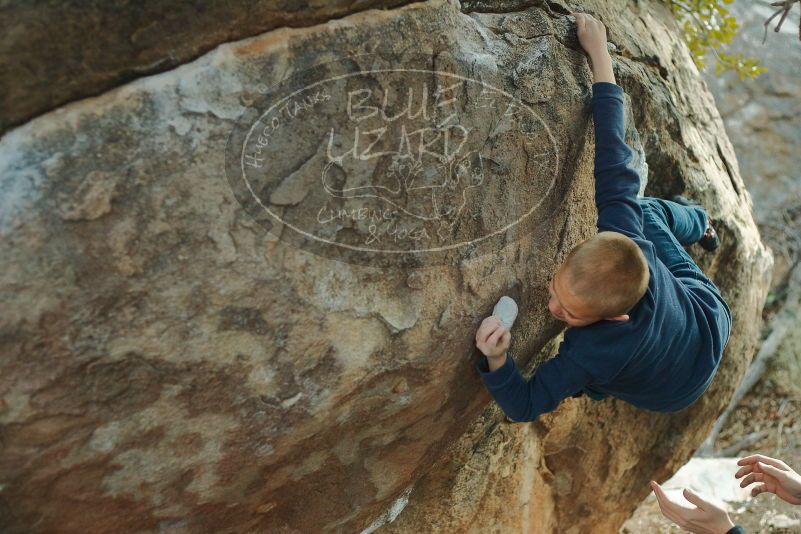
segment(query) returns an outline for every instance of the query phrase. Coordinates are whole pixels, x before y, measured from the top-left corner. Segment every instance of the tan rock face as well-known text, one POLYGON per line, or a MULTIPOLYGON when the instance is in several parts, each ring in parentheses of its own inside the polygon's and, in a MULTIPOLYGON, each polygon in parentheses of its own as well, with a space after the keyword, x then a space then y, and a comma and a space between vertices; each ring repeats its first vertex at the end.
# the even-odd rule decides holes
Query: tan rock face
MULTIPOLYGON (((561 326, 548 315, 546 282, 571 248, 594 232, 592 123, 589 115, 590 73, 569 22, 554 2, 549 9, 507 7, 504 14, 481 13, 487 7, 434 1, 386 11, 367 11, 307 29, 283 29, 224 45, 189 64, 64 107, 8 132, 0 141, 2 261, 0 335, 0 526, 8 532, 351 532, 382 527, 389 532, 441 531, 614 532, 645 494, 649 478, 664 479, 688 458, 725 404, 752 355, 772 259, 759 240, 735 158, 713 103, 659 4, 587 3, 609 25, 618 80, 627 92, 630 139, 652 196, 686 191, 703 202, 720 225, 722 248, 700 259, 730 302, 736 325, 721 368, 707 396, 679 415, 654 415, 611 400, 598 403, 572 399, 533 425, 503 423, 473 368, 475 328, 502 294, 512 294, 521 306, 511 353, 529 369, 551 354, 561 326), (351 118, 332 107, 301 126, 264 160, 283 166, 273 174, 260 174, 256 193, 244 197, 225 154, 229 139, 242 140, 242 126, 278 81, 320 64, 351 57, 360 71, 424 54, 434 59, 430 70, 456 73, 503 91, 537 120, 489 129, 467 92, 457 95, 462 121, 479 133, 478 153, 494 155, 480 184, 438 203, 424 204, 416 197, 341 199, 338 208, 379 203, 399 205, 426 224, 436 224, 455 211, 424 212, 421 207, 460 206, 446 239, 484 235, 511 216, 536 205, 528 216, 475 247, 459 245, 438 256, 421 250, 338 252, 370 235, 359 220, 333 227, 334 246, 297 239, 298 232, 258 206, 257 198, 285 219, 309 214, 327 184, 307 178, 320 170, 314 136, 335 126, 352 133, 351 118), (546 125, 551 136, 528 147, 519 136, 546 125), (537 148, 549 150, 547 164, 531 166, 537 148)), ((343 184, 376 188, 385 177, 380 160, 349 171, 343 184)), ((473 156, 443 174, 455 185, 473 177, 473 156)), ((394 79, 375 77, 373 86, 397 96, 405 93, 394 79)), ((402 177, 415 169, 395 163, 402 177)))

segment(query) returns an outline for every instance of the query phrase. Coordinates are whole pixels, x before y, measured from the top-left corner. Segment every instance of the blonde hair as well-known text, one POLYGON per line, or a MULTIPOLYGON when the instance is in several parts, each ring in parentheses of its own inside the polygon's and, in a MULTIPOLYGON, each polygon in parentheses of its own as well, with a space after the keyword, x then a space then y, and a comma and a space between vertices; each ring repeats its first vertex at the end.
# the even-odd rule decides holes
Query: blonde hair
POLYGON ((612 317, 626 313, 640 300, 647 290, 650 275, 646 259, 640 247, 630 238, 617 232, 603 231, 579 244, 568 255, 563 265, 567 288, 583 303, 601 317, 612 317))

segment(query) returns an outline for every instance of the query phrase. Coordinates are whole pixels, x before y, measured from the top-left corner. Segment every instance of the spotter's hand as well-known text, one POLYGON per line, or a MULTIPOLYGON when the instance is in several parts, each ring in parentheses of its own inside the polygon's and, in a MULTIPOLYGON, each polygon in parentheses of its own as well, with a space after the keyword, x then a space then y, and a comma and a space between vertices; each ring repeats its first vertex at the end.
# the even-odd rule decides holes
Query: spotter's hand
POLYGON ((737 462, 741 467, 734 476, 743 479, 740 483, 741 488, 757 482, 759 484, 753 487, 751 493, 754 497, 762 493, 772 493, 790 504, 801 505, 801 476, 781 460, 757 454, 742 458, 737 462))
POLYGON ((689 507, 671 499, 655 481, 651 481, 651 487, 655 495, 662 514, 682 528, 696 534, 722 534, 727 532, 735 526, 728 514, 724 503, 711 500, 700 495, 688 489, 683 490, 684 498, 695 506, 689 507))

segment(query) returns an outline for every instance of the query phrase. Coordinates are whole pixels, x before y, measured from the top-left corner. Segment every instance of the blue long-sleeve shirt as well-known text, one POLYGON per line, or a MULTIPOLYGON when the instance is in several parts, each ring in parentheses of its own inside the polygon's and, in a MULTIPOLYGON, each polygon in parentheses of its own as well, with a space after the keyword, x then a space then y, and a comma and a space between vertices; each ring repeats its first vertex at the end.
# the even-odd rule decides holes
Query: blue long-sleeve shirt
POLYGON ((531 421, 543 413, 554 410, 563 399, 585 389, 619 398, 640 408, 662 412, 677 411, 693 403, 708 387, 716 371, 731 330, 731 312, 716 287, 710 283, 676 278, 657 257, 654 246, 643 234, 643 211, 638 201, 639 175, 629 164, 634 154, 624 140, 625 131, 623 89, 614 83, 595 82, 591 99, 596 141, 595 166, 596 191, 595 198, 598 211, 598 231, 611 230, 628 236, 642 249, 648 263, 650 278, 646 293, 629 312, 627 321, 602 320, 586 326, 567 328, 556 355, 540 365, 528 382, 522 377, 513 359, 507 355, 504 365, 490 373, 486 358, 482 356, 476 365, 486 387, 509 418, 515 421, 531 421))

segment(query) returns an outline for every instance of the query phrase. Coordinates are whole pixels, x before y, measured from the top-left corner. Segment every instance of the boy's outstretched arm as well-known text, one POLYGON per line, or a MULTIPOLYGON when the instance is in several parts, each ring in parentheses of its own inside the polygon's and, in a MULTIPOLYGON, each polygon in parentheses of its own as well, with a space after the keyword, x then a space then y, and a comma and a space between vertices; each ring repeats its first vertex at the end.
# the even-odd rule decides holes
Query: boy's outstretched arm
POLYGON ((565 353, 568 347, 568 341, 562 341, 559 348, 559 354, 539 366, 533 376, 527 382, 522 376, 513 359, 506 354, 511 337, 508 331, 502 327, 495 317, 491 316, 484 320, 476 335, 477 346, 485 356, 480 358, 477 367, 485 386, 506 415, 515 422, 532 421, 543 413, 553 411, 563 399, 576 393, 591 382, 591 377, 585 369, 577 364, 565 353))
POLYGON ((598 211, 598 229, 615 231, 631 237, 643 238, 642 209, 637 200, 640 184, 639 174, 629 166, 632 156, 632 150, 625 142, 625 124, 623 90, 616 84, 610 56, 607 47, 606 30, 602 23, 588 14, 573 13, 576 19, 578 39, 583 48, 590 58, 594 80, 591 99, 595 131, 596 146, 594 171, 596 182, 595 200, 598 211))

